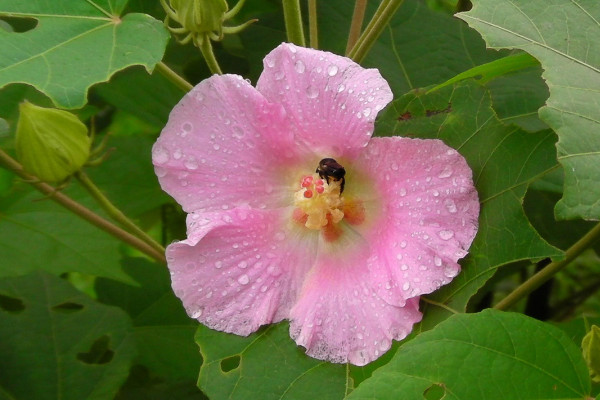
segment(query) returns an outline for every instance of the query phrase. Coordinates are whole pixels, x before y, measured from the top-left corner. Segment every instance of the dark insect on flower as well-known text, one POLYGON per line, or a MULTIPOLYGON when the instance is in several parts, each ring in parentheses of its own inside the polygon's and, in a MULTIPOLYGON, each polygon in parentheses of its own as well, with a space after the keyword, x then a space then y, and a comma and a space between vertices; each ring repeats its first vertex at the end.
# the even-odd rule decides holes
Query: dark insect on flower
POLYGON ((335 181, 340 181, 340 194, 343 192, 345 183, 345 174, 346 172, 343 166, 340 165, 335 159, 331 158, 325 158, 320 161, 318 166, 315 172, 318 173, 321 178, 324 179, 329 183, 331 178, 335 181))

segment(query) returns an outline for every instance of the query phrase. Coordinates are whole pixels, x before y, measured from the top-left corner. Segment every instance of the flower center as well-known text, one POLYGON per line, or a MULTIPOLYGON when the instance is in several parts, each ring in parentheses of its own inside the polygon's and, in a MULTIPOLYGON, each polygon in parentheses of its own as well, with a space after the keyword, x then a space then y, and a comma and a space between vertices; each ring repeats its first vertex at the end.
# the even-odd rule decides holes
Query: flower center
POLYGON ((318 230, 326 226, 330 223, 337 224, 344 216, 342 209, 344 205, 344 200, 341 194, 341 180, 336 180, 330 179, 328 184, 327 179, 323 179, 316 173, 311 175, 307 175, 302 178, 300 182, 300 188, 295 192, 294 199, 294 204, 296 208, 294 212, 294 219, 299 222, 303 223, 307 228, 311 229, 318 230))

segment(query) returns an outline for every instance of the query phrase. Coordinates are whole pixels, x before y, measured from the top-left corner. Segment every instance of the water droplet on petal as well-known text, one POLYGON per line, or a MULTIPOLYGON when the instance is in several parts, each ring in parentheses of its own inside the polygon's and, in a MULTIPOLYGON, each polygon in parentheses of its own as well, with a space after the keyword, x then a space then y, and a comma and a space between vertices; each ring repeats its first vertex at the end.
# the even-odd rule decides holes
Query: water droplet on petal
POLYGON ((365 108, 363 111, 363 115, 366 117, 368 117, 371 113, 371 109, 369 108, 365 108))
POLYGON ((338 68, 336 65, 330 65, 328 68, 328 75, 331 76, 335 76, 338 72, 339 69, 338 68))
POLYGON ((157 176, 157 177, 161 178, 167 175, 167 170, 164 168, 159 167, 155 167, 155 173, 157 176))
POLYGON ((238 278, 238 282, 243 285, 245 285, 249 283, 249 279, 248 275, 244 274, 238 278))
POLYGON ((245 134, 244 130, 240 127, 236 125, 232 127, 232 136, 237 139, 239 139, 243 138, 245 134))
POLYGON ((458 275, 458 271, 459 272, 457 268, 451 266, 444 269, 444 275, 449 278, 453 278, 458 275))
POLYGON ((266 65, 271 68, 275 66, 275 62, 273 58, 272 57, 269 57, 265 58, 266 65))
POLYGON ((301 60, 297 60, 295 64, 295 70, 299 73, 304 73, 305 69, 305 65, 301 60))
POLYGON ((404 282, 404 283, 402 287, 402 288, 404 291, 408 291, 410 288, 410 283, 408 282, 404 282))
POLYGON ((313 86, 309 86, 306 90, 307 97, 313 99, 318 97, 319 93, 318 89, 313 86))
POLYGON ((286 236, 284 232, 277 232, 275 235, 275 239, 279 241, 280 241, 284 240, 286 236))
POLYGON ((214 265, 215 265, 215 268, 220 269, 222 266, 222 262, 220 261, 216 261, 214 265))
POLYGON ((446 199, 444 202, 444 204, 449 213, 456 213, 457 211, 457 207, 455 203, 452 199, 446 199))
POLYGON ((345 86, 344 84, 340 84, 337 89, 338 94, 339 93, 344 91, 345 90, 345 86))
POLYGON ((163 164, 169 161, 169 155, 168 150, 161 145, 158 145, 158 144, 153 147, 152 152, 153 160, 155 164, 163 164))
POLYGON ((191 314, 191 318, 196 319, 200 317, 202 315, 203 311, 204 310, 200 309, 191 314))
POLYGON ((452 170, 449 166, 446 166, 443 170, 438 176, 440 178, 447 178, 451 176, 453 171, 452 170))
POLYGON ((248 264, 246 261, 240 261, 242 262, 238 263, 238 267, 242 269, 243 269, 247 268, 248 264))
POLYGON ((185 169, 186 168, 189 170, 194 170, 198 168, 198 163, 193 157, 189 158, 184 162, 185 169))
POLYGON ((407 247, 407 243, 406 241, 402 241, 400 244, 401 249, 402 248, 406 248, 407 247))
POLYGON ((438 234, 441 239, 445 240, 449 240, 454 236, 454 232, 451 230, 443 230, 438 233, 438 234))
POLYGON ((434 258, 434 265, 439 267, 440 266, 442 265, 442 261, 440 257, 436 256, 434 258))

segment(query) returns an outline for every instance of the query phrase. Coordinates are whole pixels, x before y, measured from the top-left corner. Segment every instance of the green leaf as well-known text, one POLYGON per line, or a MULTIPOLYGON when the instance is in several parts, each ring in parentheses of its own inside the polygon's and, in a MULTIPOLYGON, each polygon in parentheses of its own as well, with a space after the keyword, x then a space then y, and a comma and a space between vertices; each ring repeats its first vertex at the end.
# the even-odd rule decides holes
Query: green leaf
MULTIPOLYGON (((562 252, 546 243, 531 226, 524 213, 522 203, 528 184, 541 175, 555 168, 554 135, 551 131, 528 133, 517 128, 506 126, 499 121, 491 107, 489 95, 482 87, 472 82, 465 81, 452 88, 447 87, 429 94, 424 91, 414 91, 393 102, 380 116, 378 133, 441 139, 448 145, 458 150, 466 159, 472 169, 481 205, 478 233, 469 251, 469 256, 462 262, 463 270, 451 283, 433 294, 431 298, 458 310, 464 310, 468 300, 493 274, 498 267, 513 261, 549 257, 562 257, 562 252)), ((423 321, 430 325, 448 316, 446 311, 435 307, 443 316, 423 321)))
POLYGON ((348 398, 353 399, 422 399, 428 389, 437 387, 445 395, 444 400, 471 399, 501 400, 514 399, 583 399, 590 393, 590 384, 587 369, 579 348, 562 331, 549 325, 519 314, 487 310, 477 314, 458 314, 441 323, 434 329, 421 335, 402 346, 391 362, 375 372, 371 378, 360 385, 348 398))
POLYGON ((76 290, 62 279, 40 272, 30 275, 0 280, 0 357, 2 361, 2 372, 0 376, 0 397, 12 399, 34 399, 38 400, 55 399, 103 399, 112 398, 127 377, 131 363, 136 351, 131 336, 131 323, 129 317, 118 308, 101 305, 76 290))
POLYGON ((457 14, 472 27, 480 32, 491 48, 518 48, 528 52, 540 61, 544 70, 544 77, 550 89, 550 96, 545 107, 539 110, 541 118, 558 133, 559 139, 557 146, 559 161, 563 164, 565 172, 564 198, 557 204, 555 211, 557 216, 563 219, 581 218, 588 219, 600 219, 600 122, 598 115, 600 102, 600 3, 594 0, 554 0, 550 2, 543 0, 473 0, 474 6, 470 12, 457 14))
POLYGON ((2 257, 0 264, 0 277, 22 275, 40 269, 55 274, 67 272, 79 272, 91 275, 102 276, 127 282, 134 282, 121 269, 119 264, 121 243, 116 239, 68 211, 36 191, 26 188, 20 187, 21 191, 14 193, 9 197, 0 200, 0 253, 2 257))
POLYGON ((88 88, 95 83, 106 81, 117 71, 135 64, 143 65, 150 72, 162 58, 169 36, 162 23, 145 14, 130 14, 120 17, 127 0, 103 0, 89 1, 57 0, 49 2, 38 0, 0 0, 0 15, 23 18, 34 18, 38 23, 34 29, 21 33, 0 30, 0 41, 4 44, 0 48, 0 87, 10 83, 28 83, 49 96, 59 108, 79 108, 85 105, 88 88))
POLYGON ((289 326, 286 322, 264 328, 252 335, 244 337, 214 331, 201 325, 197 331, 196 340, 200 347, 204 360, 199 379, 199 385, 209 398, 220 399, 259 399, 263 400, 278 399, 342 399, 347 391, 346 366, 328 363, 308 357, 289 337, 289 326))
POLYGON ((131 316, 134 325, 133 334, 138 346, 139 355, 136 362, 145 366, 152 373, 172 381, 184 379, 195 383, 202 360, 198 349, 193 339, 198 323, 187 316, 179 299, 175 297, 171 288, 169 274, 166 267, 140 258, 125 258, 122 263, 124 270, 136 281, 137 287, 102 278, 96 280, 96 291, 99 302, 120 307, 131 316))

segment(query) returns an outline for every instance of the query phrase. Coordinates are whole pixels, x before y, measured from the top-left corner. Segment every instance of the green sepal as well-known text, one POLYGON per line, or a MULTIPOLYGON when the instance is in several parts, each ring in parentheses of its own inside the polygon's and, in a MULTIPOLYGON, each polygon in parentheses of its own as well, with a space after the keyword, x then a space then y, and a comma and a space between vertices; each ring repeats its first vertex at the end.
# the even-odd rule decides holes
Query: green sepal
POLYGON ((194 33, 208 33, 215 32, 218 36, 222 36, 222 29, 225 18, 225 14, 228 10, 228 6, 225 0, 170 0, 169 3, 171 7, 177 15, 177 22, 188 31, 194 33))
POLYGON ((583 337, 582 344, 583 356, 587 364, 590 371, 590 375, 592 380, 597 383, 600 383, 600 328, 596 325, 592 325, 591 330, 583 337))
POLYGON ((20 106, 20 113, 16 133, 16 147, 17 155, 25 170, 43 181, 54 183, 63 181, 82 167, 89 158, 91 141, 87 133, 87 128, 75 115, 63 110, 40 107, 28 102, 23 102, 20 106))

